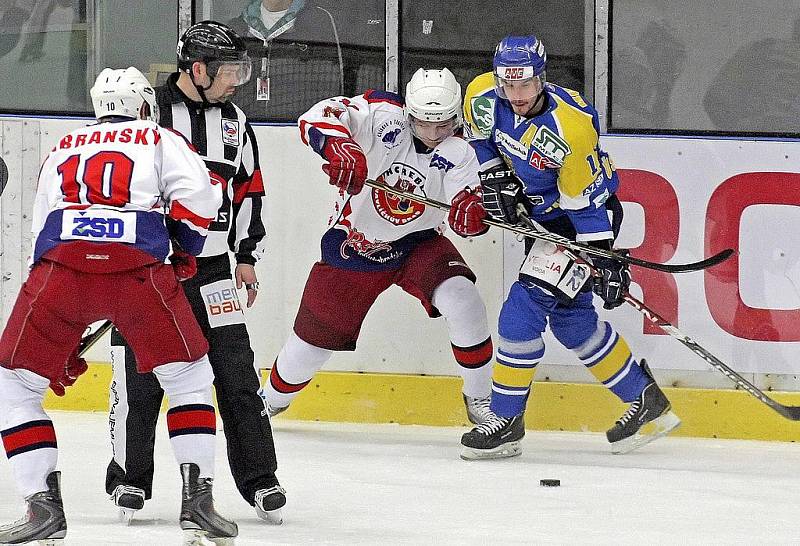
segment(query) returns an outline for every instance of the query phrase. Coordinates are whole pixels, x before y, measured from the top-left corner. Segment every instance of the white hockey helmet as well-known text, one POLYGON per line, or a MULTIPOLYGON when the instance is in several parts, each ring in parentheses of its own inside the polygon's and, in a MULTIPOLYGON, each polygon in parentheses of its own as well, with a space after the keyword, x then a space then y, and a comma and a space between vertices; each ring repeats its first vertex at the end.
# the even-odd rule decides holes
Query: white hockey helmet
POLYGON ((95 113, 97 119, 110 116, 116 116, 153 121, 157 123, 159 119, 159 113, 154 90, 143 74, 133 66, 126 69, 119 69, 105 68, 98 76, 90 92, 95 113))
POLYGON ((460 85, 450 70, 446 68, 428 70, 420 68, 414 74, 406 86, 405 101, 405 109, 406 115, 422 121, 435 122, 442 122, 455 118, 454 129, 460 127, 462 122, 462 97, 460 85))

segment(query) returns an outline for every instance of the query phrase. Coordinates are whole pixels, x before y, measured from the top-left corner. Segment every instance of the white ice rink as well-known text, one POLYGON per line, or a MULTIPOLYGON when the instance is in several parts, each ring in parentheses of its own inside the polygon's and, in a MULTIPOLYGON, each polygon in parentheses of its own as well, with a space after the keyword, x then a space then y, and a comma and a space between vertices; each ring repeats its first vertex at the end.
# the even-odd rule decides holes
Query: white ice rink
MULTIPOLYGON (((261 521, 236 492, 226 465, 221 431, 218 436, 216 495, 218 511, 239 523, 238 545, 283 544, 800 544, 800 446, 792 443, 666 438, 627 455, 613 456, 601 434, 529 432, 523 442, 523 456, 508 460, 467 462, 458 459, 460 433, 467 429, 385 425, 354 425, 292 422, 278 418, 274 423, 280 464, 278 475, 288 494, 284 525, 272 527, 261 521), (561 479, 560 488, 539 487, 541 478, 561 479)), ((180 482, 164 428, 158 432, 154 499, 149 501, 129 528, 117 522, 114 506, 108 501, 103 484, 109 449, 104 414, 52 412, 61 451, 60 464, 68 526, 67 545, 180 545, 181 534, 177 524, 180 482)), ((7 460, 0 461, 0 522, 8 522, 21 516, 24 505, 17 499, 7 460)))

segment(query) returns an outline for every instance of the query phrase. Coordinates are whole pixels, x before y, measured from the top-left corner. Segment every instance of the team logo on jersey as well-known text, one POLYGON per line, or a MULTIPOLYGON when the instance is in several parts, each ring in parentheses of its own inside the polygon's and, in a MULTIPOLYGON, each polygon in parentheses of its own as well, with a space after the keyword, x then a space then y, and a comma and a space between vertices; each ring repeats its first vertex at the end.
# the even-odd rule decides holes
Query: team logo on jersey
POLYGON ((201 287, 200 292, 204 302, 210 327, 214 328, 232 324, 244 323, 244 317, 235 287, 231 279, 225 279, 201 287))
POLYGON ((392 119, 380 125, 377 130, 377 136, 388 150, 397 146, 402 140, 399 138, 402 132, 405 127, 405 123, 401 120, 397 119, 392 119))
MULTIPOLYGON (((543 162, 546 160, 555 166, 550 168, 558 168, 562 166, 567 155, 573 152, 567 142, 558 134, 543 124, 537 131, 532 143, 532 147, 539 152, 543 159, 540 164, 547 166, 543 162)), ((533 166, 533 157, 531 163, 533 166)))
POLYGON ((239 122, 235 120, 222 119, 222 135, 223 143, 228 145, 239 146, 240 141, 239 134, 239 122))
MULTIPOLYGON (((372 189, 372 198, 375 209, 381 217, 395 225, 405 225, 419 217, 424 213, 425 209, 423 205, 381 190, 372 189)), ((404 165, 393 164, 387 172, 380 176, 377 180, 389 186, 403 191, 412 192, 418 187, 424 179, 420 173, 411 167, 404 165)))
POLYGON ((495 100, 481 95, 470 100, 471 105, 472 119, 475 126, 485 138, 489 138, 495 123, 494 112, 495 100))

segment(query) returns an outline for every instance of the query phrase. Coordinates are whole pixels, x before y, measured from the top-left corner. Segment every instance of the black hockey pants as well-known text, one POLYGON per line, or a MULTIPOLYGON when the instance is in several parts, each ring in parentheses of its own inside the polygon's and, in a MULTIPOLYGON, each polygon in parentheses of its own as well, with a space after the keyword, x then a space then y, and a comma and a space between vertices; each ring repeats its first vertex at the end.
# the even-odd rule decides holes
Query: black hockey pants
MULTIPOLYGON (((196 317, 210 345, 209 358, 213 370, 217 402, 225 433, 229 465, 237 487, 244 499, 252 505, 256 490, 278 484, 275 474, 277 463, 271 427, 264 403, 258 393, 260 385, 254 366, 254 357, 244 320, 229 324, 220 324, 219 316, 227 314, 220 307, 231 304, 224 292, 232 287, 230 262, 227 255, 198 259, 198 274, 182 284, 196 317), (210 315, 216 323, 212 326, 209 320, 210 315)), ((112 345, 125 345, 124 375, 115 372, 112 387, 110 415, 110 431, 115 453, 107 469, 106 490, 110 495, 119 484, 133 485, 144 490, 147 498, 151 498, 154 466, 153 457, 156 424, 164 393, 154 375, 137 373, 134 355, 115 328, 112 332, 112 345)), ((121 366, 122 362, 114 362, 114 366, 121 366)))

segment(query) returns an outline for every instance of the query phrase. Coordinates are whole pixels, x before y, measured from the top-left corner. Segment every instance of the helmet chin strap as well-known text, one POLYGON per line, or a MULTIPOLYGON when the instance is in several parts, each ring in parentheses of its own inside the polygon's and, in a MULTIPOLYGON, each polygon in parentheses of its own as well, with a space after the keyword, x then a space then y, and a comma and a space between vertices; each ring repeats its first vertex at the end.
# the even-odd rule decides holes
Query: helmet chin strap
POLYGON ((189 72, 190 78, 197 91, 201 98, 204 105, 209 105, 212 103, 206 98, 205 92, 213 86, 214 81, 214 77, 208 74, 209 80, 210 78, 210 83, 207 87, 203 87, 196 82, 194 76, 193 72, 191 69, 189 72))

